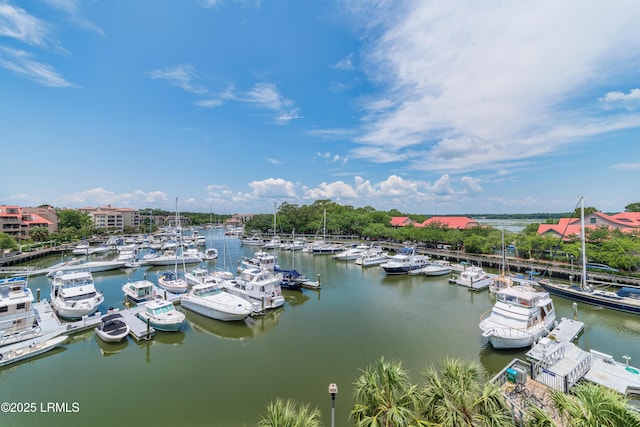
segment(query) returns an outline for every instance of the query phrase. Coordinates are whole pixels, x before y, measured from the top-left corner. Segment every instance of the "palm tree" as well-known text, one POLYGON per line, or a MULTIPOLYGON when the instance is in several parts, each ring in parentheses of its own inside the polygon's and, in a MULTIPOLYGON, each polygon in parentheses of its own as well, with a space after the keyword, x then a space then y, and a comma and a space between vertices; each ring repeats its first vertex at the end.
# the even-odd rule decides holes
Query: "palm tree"
POLYGON ((571 394, 566 394, 558 390, 552 390, 550 395, 560 417, 557 424, 540 410, 534 406, 529 412, 526 425, 530 427, 546 426, 553 427, 558 426, 583 427, 597 426, 610 427, 640 427, 640 415, 629 408, 627 399, 615 391, 597 384, 589 383, 582 383, 577 385, 572 389, 571 394))
POLYGON ((477 363, 465 362, 455 359, 445 359, 441 372, 431 366, 423 373, 426 383, 423 390, 422 415, 426 421, 438 424, 443 427, 466 426, 490 426, 495 427, 514 426, 513 416, 506 403, 500 388, 486 379, 485 373, 477 363))
POLYGON ((283 400, 279 398, 274 402, 270 402, 267 408, 267 413, 263 415, 258 423, 258 427, 322 427, 321 414, 317 407, 312 409, 309 405, 302 404, 299 406, 294 400, 283 400))
POLYGON ((403 368, 401 362, 394 361, 388 362, 382 357, 375 367, 369 366, 355 382, 355 398, 356 402, 351 412, 351 416, 359 427, 395 426, 399 427, 420 424, 418 411, 419 407, 419 395, 417 385, 411 385, 407 372, 403 368))

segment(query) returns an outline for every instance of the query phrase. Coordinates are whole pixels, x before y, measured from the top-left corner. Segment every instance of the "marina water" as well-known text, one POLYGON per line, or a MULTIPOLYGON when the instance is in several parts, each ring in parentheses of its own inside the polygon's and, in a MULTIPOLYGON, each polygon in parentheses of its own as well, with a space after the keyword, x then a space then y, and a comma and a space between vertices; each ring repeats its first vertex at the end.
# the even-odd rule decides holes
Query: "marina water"
MULTIPOLYGON (((492 296, 487 292, 474 293, 448 282, 448 277, 386 276, 380 267, 361 268, 352 262, 336 261, 329 256, 277 251, 281 268, 295 268, 314 280, 320 275, 322 290, 285 291, 285 307, 239 323, 224 323, 187 312, 187 323, 182 333, 157 333, 152 341, 135 342, 131 337, 121 344, 104 344, 90 331, 71 336, 65 345, 44 355, 0 370, 0 402, 29 404, 27 411, 0 413, 0 426, 135 425, 226 426, 255 426, 268 403, 279 397, 319 407, 325 425, 330 425, 331 402, 327 385, 336 382, 339 391, 336 400, 336 425, 353 425, 348 415, 353 405, 353 383, 363 369, 383 357, 401 361, 415 383, 421 382, 420 373, 427 365, 438 365, 444 358, 451 357, 478 362, 491 374, 496 373, 515 357, 524 358, 525 351, 497 351, 482 340, 478 326, 480 315, 493 306, 492 296)), ((594 349, 611 354, 616 360, 624 362, 623 356, 631 356, 630 365, 640 366, 640 317, 579 304, 577 317, 585 323, 585 329, 577 344, 585 350, 594 349)), ((146 277, 154 281, 164 268, 142 268, 94 274, 96 287, 105 293, 104 313, 109 306, 123 307, 122 284, 146 277)), ((256 247, 242 247, 237 238, 226 237, 217 229, 210 239, 221 255, 207 266, 235 270, 239 259, 254 252, 256 247)), ((572 302, 553 296, 558 317, 573 317, 572 302)), ((29 280, 31 290, 40 289, 42 298, 48 298, 49 279, 40 275, 29 280)), ((53 264, 61 260, 51 259, 37 262, 53 264)))

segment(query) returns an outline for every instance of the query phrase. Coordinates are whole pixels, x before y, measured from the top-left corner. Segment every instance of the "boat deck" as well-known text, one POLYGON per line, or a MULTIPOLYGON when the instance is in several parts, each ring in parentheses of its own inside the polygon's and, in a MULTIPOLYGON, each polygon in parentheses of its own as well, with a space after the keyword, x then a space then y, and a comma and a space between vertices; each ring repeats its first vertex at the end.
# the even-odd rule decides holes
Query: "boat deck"
POLYGON ((155 329, 146 322, 140 319, 136 314, 144 309, 143 305, 128 309, 119 312, 123 317, 130 330, 130 335, 138 341, 145 340, 150 340, 155 334, 155 329))

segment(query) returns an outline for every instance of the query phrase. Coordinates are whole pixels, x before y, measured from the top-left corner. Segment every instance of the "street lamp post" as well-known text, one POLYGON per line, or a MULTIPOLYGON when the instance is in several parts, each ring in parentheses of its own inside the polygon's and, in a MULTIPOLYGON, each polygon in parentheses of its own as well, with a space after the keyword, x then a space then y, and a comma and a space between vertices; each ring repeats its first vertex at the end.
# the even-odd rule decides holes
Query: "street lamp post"
POLYGON ((331 395, 332 402, 331 417, 331 427, 335 427, 335 399, 336 395, 338 392, 338 388, 336 384, 332 382, 329 386, 328 390, 331 395))

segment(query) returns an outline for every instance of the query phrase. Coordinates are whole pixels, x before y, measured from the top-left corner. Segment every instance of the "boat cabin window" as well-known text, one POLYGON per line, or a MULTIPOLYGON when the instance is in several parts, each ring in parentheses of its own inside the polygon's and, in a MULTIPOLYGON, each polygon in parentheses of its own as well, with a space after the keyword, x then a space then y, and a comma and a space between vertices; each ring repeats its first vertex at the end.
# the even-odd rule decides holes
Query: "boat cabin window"
POLYGON ((25 309, 26 305, 26 303, 19 303, 16 305, 16 309, 18 310, 22 310, 25 309))
POLYGON ((0 313, 3 313, 8 312, 8 306, 0 306, 0 313))

